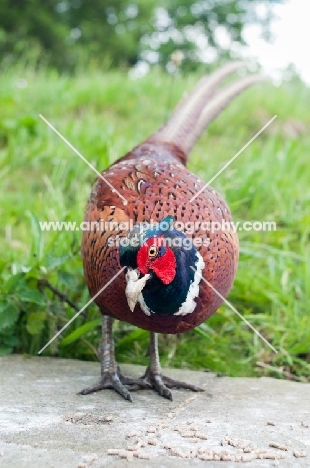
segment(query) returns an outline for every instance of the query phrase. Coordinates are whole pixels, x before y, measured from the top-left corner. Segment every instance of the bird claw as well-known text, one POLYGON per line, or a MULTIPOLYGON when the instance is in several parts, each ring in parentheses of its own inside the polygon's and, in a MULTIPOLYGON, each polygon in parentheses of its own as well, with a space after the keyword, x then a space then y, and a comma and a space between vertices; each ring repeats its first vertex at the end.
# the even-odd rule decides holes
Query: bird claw
POLYGON ((145 388, 152 388, 158 392, 162 396, 172 401, 173 400, 172 395, 170 388, 187 389, 196 392, 200 392, 204 391, 204 389, 193 384, 181 381, 176 380, 166 376, 164 376, 159 373, 155 373, 148 367, 144 376, 142 380, 150 386, 145 388))
POLYGON ((85 395, 105 389, 114 389, 118 393, 125 399, 132 402, 130 391, 135 391, 146 388, 150 388, 150 384, 142 379, 133 379, 123 375, 118 367, 116 372, 104 372, 100 379, 98 383, 95 384, 80 391, 78 394, 85 395))

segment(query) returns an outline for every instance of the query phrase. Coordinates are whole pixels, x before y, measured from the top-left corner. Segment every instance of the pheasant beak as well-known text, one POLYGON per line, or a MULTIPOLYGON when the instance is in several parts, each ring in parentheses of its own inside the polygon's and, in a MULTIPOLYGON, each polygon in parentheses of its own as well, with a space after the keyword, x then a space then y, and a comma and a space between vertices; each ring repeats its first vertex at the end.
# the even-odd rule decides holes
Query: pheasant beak
POLYGON ((139 269, 132 270, 129 266, 126 276, 127 285, 125 291, 129 308, 133 312, 136 304, 138 300, 140 294, 145 285, 147 280, 152 276, 149 274, 144 275, 143 277, 139 279, 140 272, 139 269))

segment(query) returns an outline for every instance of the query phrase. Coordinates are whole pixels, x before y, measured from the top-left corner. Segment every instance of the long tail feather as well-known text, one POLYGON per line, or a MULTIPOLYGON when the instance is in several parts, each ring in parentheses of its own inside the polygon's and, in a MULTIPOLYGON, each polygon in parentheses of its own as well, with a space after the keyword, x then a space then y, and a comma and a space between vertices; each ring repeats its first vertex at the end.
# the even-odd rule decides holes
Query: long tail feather
POLYGON ((210 122, 212 122, 219 113, 226 108, 229 103, 237 96, 249 87, 257 83, 262 81, 262 77, 259 75, 252 75, 243 78, 233 83, 228 85, 218 92, 204 108, 200 115, 192 132, 190 132, 185 135, 179 141, 173 141, 177 146, 181 146, 184 152, 188 154, 191 150, 196 142, 210 122))
POLYGON ((197 84, 191 93, 178 104, 169 120, 157 131, 149 137, 147 141, 155 141, 168 142, 174 144, 188 154, 199 137, 208 124, 228 105, 231 100, 245 89, 260 80, 262 79, 256 75, 246 77, 226 86, 214 94, 219 85, 229 76, 245 65, 245 62, 234 62, 225 65, 208 76, 203 77, 197 84))
POLYGON ((190 94, 181 101, 176 107, 171 117, 151 138, 153 138, 164 141, 172 141, 177 138, 179 133, 183 134, 182 129, 185 128, 189 131, 197 119, 205 104, 205 103, 212 95, 224 79, 246 64, 240 61, 227 64, 215 71, 210 75, 204 76, 197 84, 190 94))

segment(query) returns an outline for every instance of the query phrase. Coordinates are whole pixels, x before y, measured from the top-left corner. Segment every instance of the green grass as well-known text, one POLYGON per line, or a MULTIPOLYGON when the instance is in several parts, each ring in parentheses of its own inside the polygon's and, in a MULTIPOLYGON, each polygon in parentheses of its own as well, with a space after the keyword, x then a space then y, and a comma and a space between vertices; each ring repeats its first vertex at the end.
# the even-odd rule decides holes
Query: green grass
MULTIPOLYGON (((75 77, 61 76, 50 70, 35 71, 21 67, 5 71, 0 77, 1 238, 0 251, 0 353, 4 354, 12 351, 34 354, 76 313, 71 307, 61 302, 43 283, 46 279, 81 308, 89 298, 83 279, 79 232, 40 232, 38 220, 81 221, 95 175, 46 125, 37 115, 42 114, 92 163, 101 171, 160 126, 184 91, 191 89, 199 76, 176 77, 173 83, 170 76, 156 70, 143 79, 130 80, 125 72, 84 71, 75 77), (20 89, 21 79, 27 80, 27 86, 20 89)), ((236 307, 280 352, 276 355, 225 305, 204 324, 187 334, 161 337, 160 348, 163 365, 211 370, 232 375, 262 375, 270 372, 255 366, 258 360, 287 370, 303 378, 310 378, 310 264, 309 259, 310 213, 309 169, 310 125, 310 91, 297 80, 279 87, 264 83, 248 91, 237 99, 209 128, 193 150, 189 168, 207 182, 273 115, 278 114, 276 121, 256 140, 212 184, 227 199, 235 221, 277 221, 277 232, 240 232, 241 255, 239 268, 233 288, 228 298, 236 307)), ((95 360, 95 351, 100 338, 100 317, 95 306, 91 304, 85 317, 79 316, 43 354, 95 360)), ((121 362, 147 364, 146 352, 149 333, 120 322, 115 328, 117 358, 121 362)))

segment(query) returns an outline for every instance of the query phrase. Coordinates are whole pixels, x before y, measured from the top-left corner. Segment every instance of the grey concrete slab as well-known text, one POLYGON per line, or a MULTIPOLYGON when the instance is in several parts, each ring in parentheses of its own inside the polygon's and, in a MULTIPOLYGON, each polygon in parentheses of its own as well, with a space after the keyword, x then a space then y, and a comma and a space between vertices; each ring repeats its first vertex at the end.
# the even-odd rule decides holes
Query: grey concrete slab
MULTIPOLYGON (((241 465, 247 467, 310 467, 310 385, 267 378, 219 378, 210 373, 175 370, 166 370, 166 374, 184 380, 190 380, 207 389, 203 394, 174 390, 174 402, 167 401, 152 391, 138 391, 133 394, 134 403, 127 402, 115 393, 109 390, 86 396, 76 395, 79 390, 97 380, 99 373, 99 364, 86 362, 39 357, 14 356, 0 357, 0 466, 7 468, 41 467, 96 468, 108 466, 167 467, 183 466, 236 467, 241 465), (112 455, 107 452, 120 450, 119 454, 112 455), (278 444, 280 448, 270 447, 270 443, 278 444), (255 456, 263 459, 246 460, 255 456), (226 460, 217 461, 221 457, 226 460)), ((122 369, 129 375, 140 376, 143 369, 135 366, 122 365, 122 369)))

